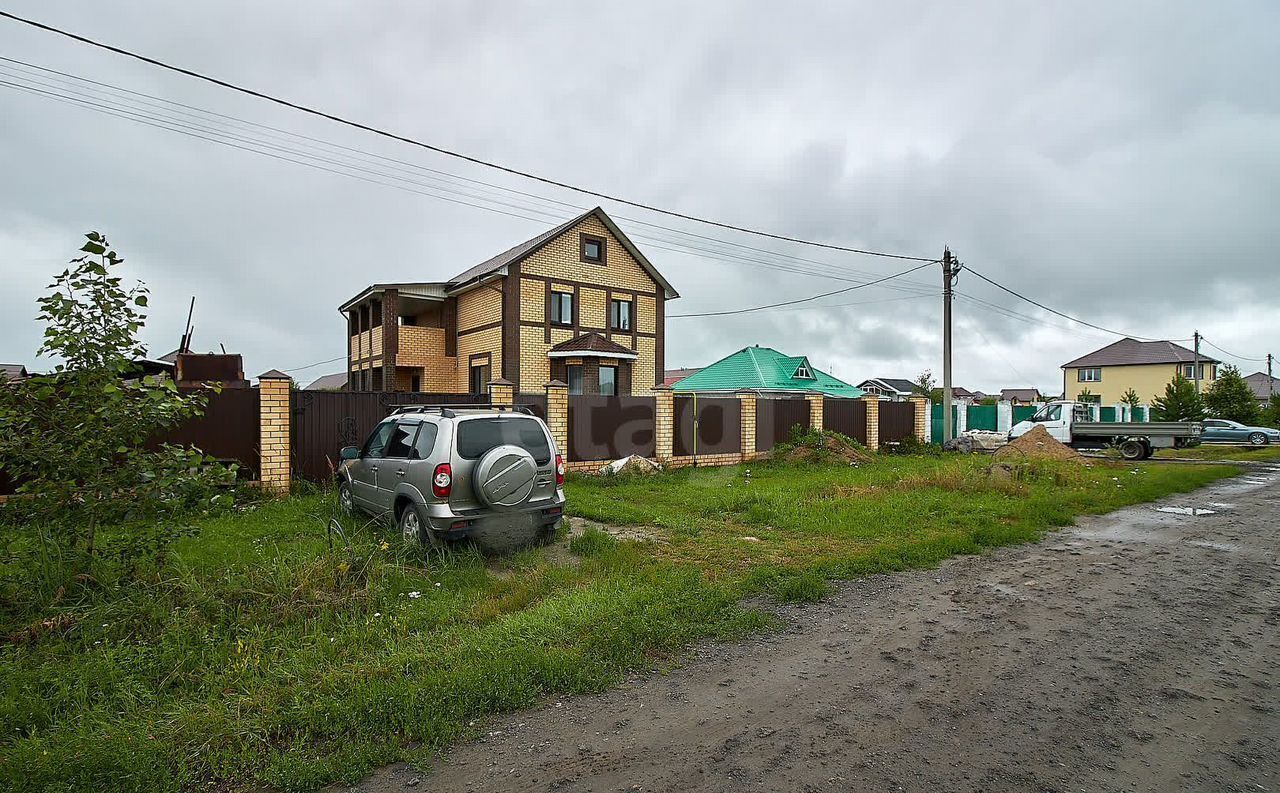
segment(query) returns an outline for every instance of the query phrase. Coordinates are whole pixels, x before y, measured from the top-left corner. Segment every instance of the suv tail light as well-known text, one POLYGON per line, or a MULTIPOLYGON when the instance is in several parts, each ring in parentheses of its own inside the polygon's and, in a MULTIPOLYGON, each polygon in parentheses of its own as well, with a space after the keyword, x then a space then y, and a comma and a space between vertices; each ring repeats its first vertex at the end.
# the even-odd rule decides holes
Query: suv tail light
POLYGON ((435 467, 432 479, 432 492, 435 497, 440 498, 446 498, 451 494, 452 480, 452 473, 450 463, 440 463, 435 467))
POLYGON ((555 482, 557 486, 563 485, 565 476, 565 467, 561 453, 555 456, 555 482))

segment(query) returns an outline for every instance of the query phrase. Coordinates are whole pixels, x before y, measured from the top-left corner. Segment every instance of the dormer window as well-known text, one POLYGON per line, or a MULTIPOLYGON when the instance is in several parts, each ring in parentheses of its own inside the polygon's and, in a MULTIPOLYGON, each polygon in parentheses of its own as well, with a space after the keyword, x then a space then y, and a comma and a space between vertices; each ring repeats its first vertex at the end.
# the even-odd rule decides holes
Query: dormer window
POLYGON ((813 374, 807 364, 802 363, 796 370, 793 376, 796 379, 815 379, 813 374))
POLYGON ((583 262, 605 265, 606 253, 606 246, 604 238, 587 234, 580 234, 580 257, 583 262))

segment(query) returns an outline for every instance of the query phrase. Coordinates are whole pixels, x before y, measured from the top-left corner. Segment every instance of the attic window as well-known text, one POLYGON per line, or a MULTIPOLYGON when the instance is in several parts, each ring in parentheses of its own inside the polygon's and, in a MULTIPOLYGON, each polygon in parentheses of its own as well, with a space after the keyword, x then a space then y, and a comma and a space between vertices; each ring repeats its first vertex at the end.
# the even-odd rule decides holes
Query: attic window
POLYGON ((796 370, 793 376, 796 379, 815 379, 813 373, 806 364, 801 364, 796 370))
POLYGON ((606 254, 606 247, 604 239, 593 235, 580 234, 580 257, 583 262, 599 264, 605 264, 606 254))

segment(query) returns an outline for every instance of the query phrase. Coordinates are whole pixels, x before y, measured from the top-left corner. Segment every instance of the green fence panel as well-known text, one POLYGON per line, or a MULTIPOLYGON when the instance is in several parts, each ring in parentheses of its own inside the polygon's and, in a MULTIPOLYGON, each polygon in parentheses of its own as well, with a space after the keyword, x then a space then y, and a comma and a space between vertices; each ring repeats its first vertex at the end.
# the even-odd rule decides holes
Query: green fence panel
POLYGON ((1014 424, 1030 419, 1037 411, 1038 407, 1034 405, 1028 405, 1026 406, 1014 406, 1012 409, 1012 420, 1014 424))
POLYGON ((1116 409, 1114 406, 1104 406, 1100 408, 1100 421, 1105 422, 1117 422, 1116 409))
POLYGON ((969 405, 967 412, 967 429, 996 431, 998 427, 997 405, 969 405))
MULTIPOLYGON (((941 443, 943 435, 942 404, 931 404, 931 442, 936 443, 941 443)), ((952 404, 953 431, 958 425, 958 405, 952 404)))

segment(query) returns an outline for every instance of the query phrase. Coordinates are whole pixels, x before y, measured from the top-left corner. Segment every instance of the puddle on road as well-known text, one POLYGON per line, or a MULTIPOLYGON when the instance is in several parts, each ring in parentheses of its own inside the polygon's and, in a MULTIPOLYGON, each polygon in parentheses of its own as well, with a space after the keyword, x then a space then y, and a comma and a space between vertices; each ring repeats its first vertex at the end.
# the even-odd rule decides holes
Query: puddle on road
POLYGON ((1239 545, 1231 543, 1207 541, 1203 540, 1187 540, 1188 545, 1226 552, 1234 552, 1239 550, 1239 545))
POLYGON ((1189 507, 1167 506, 1165 507, 1156 507, 1155 510, 1163 513, 1194 516, 1203 516, 1216 514, 1218 510, 1209 509, 1200 507, 1189 507))

